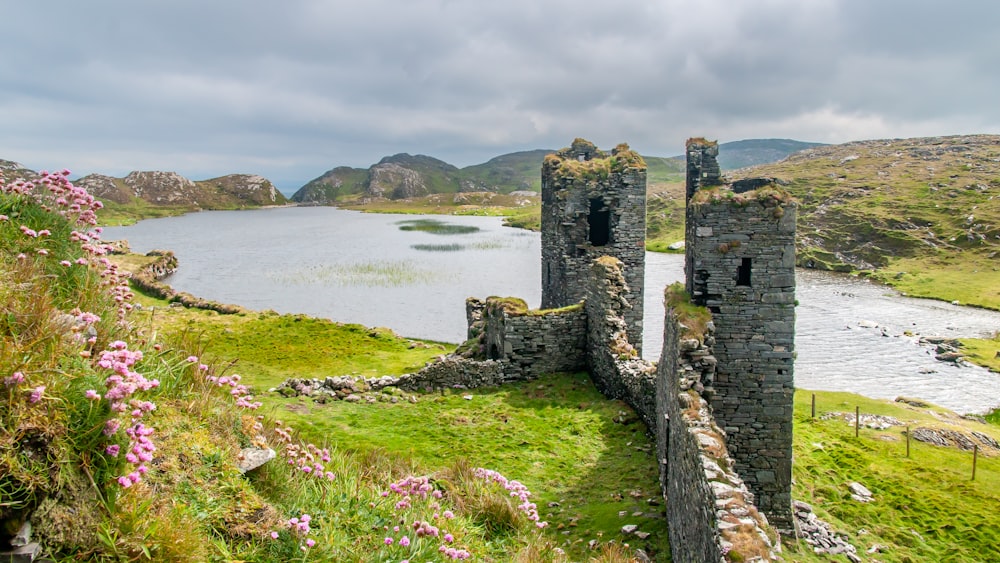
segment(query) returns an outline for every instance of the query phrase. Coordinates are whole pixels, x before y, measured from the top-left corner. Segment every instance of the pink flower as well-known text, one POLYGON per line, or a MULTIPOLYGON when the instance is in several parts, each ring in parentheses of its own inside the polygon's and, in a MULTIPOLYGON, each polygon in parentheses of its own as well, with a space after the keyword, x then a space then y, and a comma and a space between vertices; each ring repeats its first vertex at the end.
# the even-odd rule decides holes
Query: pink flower
POLYGON ((393 541, 393 538, 389 537, 385 537, 384 542, 385 545, 392 545, 393 541))
POLYGON ((29 403, 36 403, 41 400, 43 394, 47 386, 38 386, 33 389, 29 398, 29 403))
POLYGON ((308 538, 305 543, 306 543, 306 546, 310 548, 314 546, 316 542, 312 538, 308 538))
POLYGON ((8 386, 13 386, 23 382, 26 378, 22 372, 14 372, 13 374, 5 379, 5 384, 8 386))
POLYGON ((186 357, 186 361, 190 363, 194 363, 198 362, 199 358, 196 356, 192 355, 187 358, 186 357))
POLYGON ((450 533, 446 533, 443 538, 445 542, 450 543, 454 542, 454 536, 450 533))
POLYGON ((279 538, 279 534, 277 531, 273 531, 270 533, 270 537, 275 540, 276 540, 279 538))
POLYGON ((399 541, 399 545, 400 545, 405 547, 410 545, 410 541, 408 537, 409 536, 403 536, 399 541))
POLYGON ((73 264, 69 261, 67 260, 64 260, 60 261, 60 264, 65 267, 69 267, 73 264))
POLYGON ((442 515, 442 516, 447 519, 451 519, 455 517, 454 516, 453 512, 449 510, 445 510, 442 515))
POLYGON ((105 449, 105 453, 113 457, 115 457, 119 454, 120 446, 116 444, 111 444, 105 449))

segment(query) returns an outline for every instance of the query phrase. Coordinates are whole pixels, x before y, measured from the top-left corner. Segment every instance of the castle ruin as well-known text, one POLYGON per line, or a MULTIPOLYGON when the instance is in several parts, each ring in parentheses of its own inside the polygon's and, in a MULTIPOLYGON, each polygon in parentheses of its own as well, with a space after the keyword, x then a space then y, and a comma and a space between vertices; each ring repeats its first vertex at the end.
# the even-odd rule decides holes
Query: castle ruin
POLYGON ((685 285, 668 287, 662 353, 657 365, 641 359, 646 167, 642 158, 622 144, 608 154, 579 138, 570 147, 547 157, 543 165, 542 250, 542 310, 530 310, 520 298, 467 299, 468 340, 450 357, 431 364, 419 372, 382 382, 410 389, 456 386, 475 387, 537 377, 551 372, 588 370, 596 387, 608 398, 623 400, 632 407, 654 435, 674 562, 770 560, 777 549, 768 533, 771 524, 786 533, 795 527, 790 506, 795 299, 794 250, 796 203, 769 178, 724 185, 717 162, 717 144, 698 138, 687 143, 685 285))
POLYGON ((591 142, 577 138, 570 147, 545 157, 541 171, 542 286, 541 309, 551 309, 572 305, 584 299, 587 278, 594 258, 610 256, 621 260, 628 291, 624 297, 631 306, 625 315, 629 340, 637 350, 641 350, 642 334, 646 222, 645 216, 646 167, 641 158, 624 144, 607 153, 596 148, 591 142))

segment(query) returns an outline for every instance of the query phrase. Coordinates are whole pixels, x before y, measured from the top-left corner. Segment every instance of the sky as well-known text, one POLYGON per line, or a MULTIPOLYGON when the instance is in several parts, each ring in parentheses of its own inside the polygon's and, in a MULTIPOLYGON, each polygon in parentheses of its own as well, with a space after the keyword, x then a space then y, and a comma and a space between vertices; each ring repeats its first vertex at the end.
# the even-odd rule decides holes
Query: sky
POLYGON ((725 142, 751 138, 782 138, 831 143, 871 139, 1000 132, 1000 2, 898 0, 361 0, 62 0, 32 1, 0 0, 0 157, 36 170, 69 168, 76 175, 95 173, 122 176, 133 170, 170 170, 198 181, 235 172, 261 174, 289 193, 335 166, 367 167, 389 154, 427 154, 461 167, 519 150, 558 149, 580 136, 608 149, 623 141, 646 156, 681 155, 686 138, 700 136, 725 142))

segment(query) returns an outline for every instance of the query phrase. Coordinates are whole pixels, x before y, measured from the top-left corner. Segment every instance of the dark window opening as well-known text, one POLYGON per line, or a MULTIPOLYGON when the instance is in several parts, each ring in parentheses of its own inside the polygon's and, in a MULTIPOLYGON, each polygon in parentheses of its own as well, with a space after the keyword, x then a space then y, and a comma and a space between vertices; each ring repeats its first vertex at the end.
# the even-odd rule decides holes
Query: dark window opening
POLYGON ((494 343, 491 343, 489 347, 488 358, 490 359, 497 360, 501 358, 498 346, 494 343))
POLYGON ((742 258, 741 264, 738 268, 736 286, 751 286, 751 258, 742 258))
POLYGON ((603 246, 609 243, 610 237, 610 210, 605 204, 602 198, 590 199, 590 212, 588 217, 589 229, 589 240, 592 245, 597 246, 603 246))

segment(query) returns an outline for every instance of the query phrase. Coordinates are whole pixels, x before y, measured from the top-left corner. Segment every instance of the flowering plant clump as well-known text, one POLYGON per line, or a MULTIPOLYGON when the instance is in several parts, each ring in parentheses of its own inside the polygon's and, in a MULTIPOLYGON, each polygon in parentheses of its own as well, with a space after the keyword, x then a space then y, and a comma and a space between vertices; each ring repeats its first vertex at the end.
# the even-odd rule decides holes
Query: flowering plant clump
POLYGON ((531 494, 527 487, 517 481, 509 480, 501 474, 493 470, 481 468, 474 468, 474 475, 490 482, 498 483, 510 492, 510 496, 518 498, 521 502, 517 508, 525 513, 530 521, 534 522, 537 528, 543 528, 547 526, 547 522, 541 521, 538 513, 536 504, 528 500, 531 494))
MULTIPOLYGON (((119 485, 126 488, 138 483, 147 471, 146 463, 152 460, 152 453, 157 449, 149 437, 154 430, 140 422, 144 415, 155 410, 156 406, 153 402, 132 397, 136 392, 150 390, 159 386, 159 381, 155 379, 149 380, 131 368, 144 357, 142 352, 129 350, 126 342, 117 341, 112 344, 111 349, 102 352, 97 363, 97 367, 113 372, 104 380, 107 390, 103 398, 108 401, 112 415, 105 423, 104 434, 111 438, 121 429, 121 421, 118 414, 126 414, 130 421, 125 431, 129 439, 128 451, 125 456, 125 461, 134 467, 132 471, 117 478, 119 485)), ((120 450, 118 444, 113 444, 104 449, 106 454, 116 458, 120 450)), ((100 395, 94 390, 87 390, 85 396, 91 400, 100 400, 100 395)))

